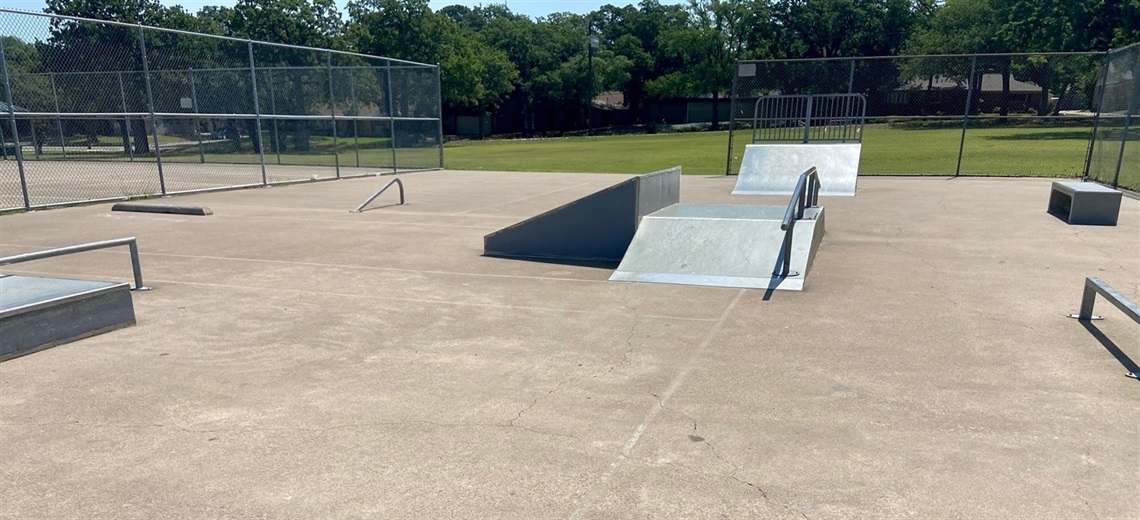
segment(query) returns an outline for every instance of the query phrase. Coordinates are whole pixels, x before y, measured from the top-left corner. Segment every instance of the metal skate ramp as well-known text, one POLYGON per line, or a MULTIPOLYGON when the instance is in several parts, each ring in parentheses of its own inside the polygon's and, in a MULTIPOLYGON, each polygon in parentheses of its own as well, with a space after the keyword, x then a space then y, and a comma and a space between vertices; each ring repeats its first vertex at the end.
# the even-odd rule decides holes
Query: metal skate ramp
POLYGON ((676 167, 634 177, 551 210, 484 236, 484 255, 488 256, 571 263, 603 263, 611 266, 619 262, 625 253, 642 217, 679 201, 681 167, 676 167))
POLYGON ((746 146, 736 185, 732 191, 733 195, 791 195, 801 172, 813 166, 818 168, 821 186, 820 195, 841 196, 855 196, 861 148, 860 143, 796 143, 792 144, 750 144, 746 146))
POLYGON ((644 217, 624 258, 609 280, 730 287, 789 290, 802 290, 813 259, 824 234, 824 209, 817 207, 804 208, 791 237, 791 272, 786 276, 772 274, 780 271, 783 265, 786 231, 780 228, 787 209, 783 206, 704 204, 676 204, 644 217))

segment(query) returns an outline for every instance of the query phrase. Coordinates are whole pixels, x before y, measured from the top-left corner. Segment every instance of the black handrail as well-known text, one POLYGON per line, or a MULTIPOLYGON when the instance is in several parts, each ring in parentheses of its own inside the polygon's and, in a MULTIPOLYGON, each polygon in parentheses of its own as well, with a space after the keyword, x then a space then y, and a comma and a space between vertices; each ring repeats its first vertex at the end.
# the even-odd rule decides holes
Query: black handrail
POLYGON ((779 277, 796 276, 800 273, 791 271, 791 252, 794 227, 797 220, 803 219, 803 214, 806 207, 816 207, 818 203, 818 196, 820 184, 816 167, 811 167, 800 175, 793 191, 791 199, 782 221, 781 228, 785 233, 782 250, 783 260, 781 269, 774 271, 773 275, 779 277))

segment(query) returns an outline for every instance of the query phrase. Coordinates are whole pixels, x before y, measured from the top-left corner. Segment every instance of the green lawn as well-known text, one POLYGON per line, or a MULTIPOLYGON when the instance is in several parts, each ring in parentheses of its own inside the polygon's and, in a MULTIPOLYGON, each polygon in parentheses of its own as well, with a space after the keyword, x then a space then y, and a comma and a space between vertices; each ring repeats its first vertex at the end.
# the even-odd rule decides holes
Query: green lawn
MULTIPOLYGON (((725 174, 728 135, 727 131, 636 135, 448 142, 445 146, 445 166, 450 169, 482 170, 623 173, 648 172, 680 164, 687 174, 725 174)), ((1090 130, 1086 127, 1004 127, 971 127, 966 134, 960 172, 965 175, 1075 177, 1083 174, 1090 130)), ((899 128, 881 124, 866 126, 859 173, 866 175, 952 175, 956 171, 961 128, 899 128)), ((342 138, 337 148, 341 165, 386 168, 392 166, 392 155, 387 138, 361 137, 358 144, 351 138, 342 138)), ((312 136, 310 152, 265 153, 268 164, 333 166, 334 160, 332 137, 312 136)), ((236 154, 230 141, 205 144, 205 163, 256 163, 259 159, 247 137, 243 139, 242 152, 236 154)), ((432 167, 438 164, 437 148, 400 148, 395 155, 399 167, 432 167)), ((1140 187, 1140 169, 1133 166, 1140 147, 1140 141, 1127 147, 1120 181, 1122 186, 1140 187)), ((164 162, 200 162, 198 146, 162 150, 164 162)), ((752 132, 745 131, 736 133, 731 172, 738 171, 740 158, 752 132)), ((1103 164, 1114 166, 1120 148, 1106 149, 1094 158, 1094 171, 1103 164)), ((86 156, 70 155, 70 160, 126 160, 121 154, 86 156)), ((43 159, 61 159, 47 152, 43 159)))
MULTIPOLYGON (((728 132, 721 131, 665 134, 513 140, 457 141, 445 144, 445 164, 448 169, 624 173, 647 172, 679 164, 687 174, 724 174, 727 155, 728 132)), ((1004 128, 971 128, 967 134, 960 173, 970 175, 1075 176, 1082 174, 1090 130, 1086 128, 1004 128)), ((953 128, 923 129, 903 129, 875 125, 866 127, 860 170, 862 174, 896 174, 949 175, 955 173, 961 130, 953 128)), ((738 171, 740 157, 751 136, 749 130, 736 134, 732 172, 738 171)))

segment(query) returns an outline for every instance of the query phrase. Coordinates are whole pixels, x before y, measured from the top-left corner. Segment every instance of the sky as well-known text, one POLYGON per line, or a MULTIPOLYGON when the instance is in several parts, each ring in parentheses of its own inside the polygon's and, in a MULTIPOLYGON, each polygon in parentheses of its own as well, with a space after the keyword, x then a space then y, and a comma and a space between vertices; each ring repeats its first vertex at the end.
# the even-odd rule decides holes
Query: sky
MULTIPOLYGON (((570 12, 582 14, 592 11, 605 4, 611 4, 622 6, 629 4, 636 4, 638 0, 500 0, 492 2, 488 1, 454 0, 430 0, 430 6, 434 11, 446 6, 459 4, 471 7, 493 3, 505 3, 513 12, 533 17, 543 16, 556 12, 570 12)), ((182 5, 187 11, 196 12, 204 5, 234 5, 234 0, 159 0, 165 5, 182 5)), ((0 7, 36 11, 42 11, 46 4, 43 0, 0 0, 0 7)), ((337 0, 337 5, 343 9, 348 0, 337 0)), ((661 3, 676 3, 680 0, 666 0, 661 3)))

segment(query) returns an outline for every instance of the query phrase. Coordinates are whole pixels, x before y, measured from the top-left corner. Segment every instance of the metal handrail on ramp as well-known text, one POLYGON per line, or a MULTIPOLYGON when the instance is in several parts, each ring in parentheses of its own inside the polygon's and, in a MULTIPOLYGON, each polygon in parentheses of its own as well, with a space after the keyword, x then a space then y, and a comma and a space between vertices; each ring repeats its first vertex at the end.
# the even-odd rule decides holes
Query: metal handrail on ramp
POLYGON ((801 273, 791 271, 791 253, 793 233, 796 221, 803 218, 805 208, 817 206, 820 183, 816 167, 811 167, 800 175, 792 194, 791 199, 781 223, 781 230, 785 231, 781 255, 783 256, 782 269, 773 272, 773 275, 780 277, 797 276, 801 273))
MULTIPOLYGON (((1096 277, 1086 277, 1079 314, 1071 314, 1067 316, 1081 321, 1096 320, 1102 320, 1103 316, 1092 315, 1096 295, 1099 294, 1119 309, 1135 322, 1140 323, 1140 307, 1102 280, 1096 277)), ((1127 376, 1136 379, 1140 379, 1140 373, 1130 371, 1127 376)))
POLYGON ((63 255, 127 245, 130 251, 135 286, 131 290, 138 291, 150 290, 143 283, 136 239, 135 237, 117 239, 90 243, 41 251, 0 258, 0 266, 54 257, 63 255))
POLYGON ((373 194, 365 201, 356 208, 350 212, 355 213, 359 213, 369 204, 385 191, 393 184, 397 184, 399 188, 399 194, 400 200, 399 205, 404 205, 405 201, 404 186, 401 180, 398 177, 393 179, 373 194))

